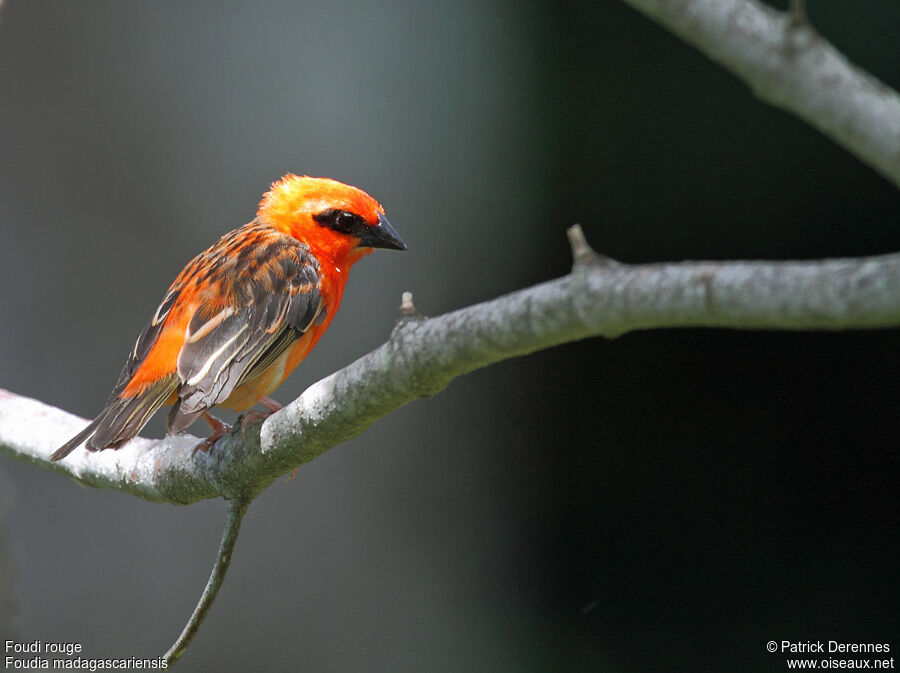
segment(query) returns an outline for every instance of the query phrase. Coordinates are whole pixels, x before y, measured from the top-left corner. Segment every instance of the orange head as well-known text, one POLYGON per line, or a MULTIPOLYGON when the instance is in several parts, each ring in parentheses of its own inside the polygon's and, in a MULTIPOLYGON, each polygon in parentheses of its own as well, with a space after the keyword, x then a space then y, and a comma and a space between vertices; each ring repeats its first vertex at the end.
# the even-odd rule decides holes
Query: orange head
POLYGON ((376 200, 361 190, 334 180, 287 174, 264 195, 259 205, 258 218, 265 223, 310 245, 316 254, 327 255, 333 259, 352 262, 376 248, 406 250, 406 246, 385 217, 383 208, 376 200))

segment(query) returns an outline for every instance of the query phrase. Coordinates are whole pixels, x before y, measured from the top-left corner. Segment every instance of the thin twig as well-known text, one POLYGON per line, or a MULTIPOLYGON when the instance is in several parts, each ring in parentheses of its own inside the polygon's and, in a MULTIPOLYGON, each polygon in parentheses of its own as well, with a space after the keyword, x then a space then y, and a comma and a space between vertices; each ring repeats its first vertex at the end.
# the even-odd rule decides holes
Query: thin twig
POLYGON ((805 4, 805 0, 790 0, 789 5, 789 12, 793 25, 798 26, 808 22, 805 4))
POLYGON ((170 668, 179 659, 190 644, 212 605, 223 582, 232 558, 234 549, 240 530, 241 523, 249 505, 249 500, 227 500, 226 520, 216 559, 204 591, 197 605, 179 637, 163 657, 170 668))

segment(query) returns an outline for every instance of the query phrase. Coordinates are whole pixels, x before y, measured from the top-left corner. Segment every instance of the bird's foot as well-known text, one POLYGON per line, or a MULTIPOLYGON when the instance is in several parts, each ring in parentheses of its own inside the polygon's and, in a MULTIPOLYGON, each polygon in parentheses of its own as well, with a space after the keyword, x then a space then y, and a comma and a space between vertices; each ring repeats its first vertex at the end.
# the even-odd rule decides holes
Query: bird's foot
POLYGON ((242 431, 246 431, 247 427, 255 421, 262 421, 283 408, 283 406, 275 400, 267 396, 263 396, 258 402, 269 411, 250 411, 242 417, 241 426, 242 431))
POLYGON ((268 412, 252 410, 243 415, 241 419, 241 429, 244 433, 252 423, 256 421, 262 421, 269 417, 272 412, 268 412))
POLYGON ((278 411, 282 409, 284 406, 272 398, 267 396, 263 396, 259 401, 259 404, 265 406, 269 411, 273 413, 278 411))
POLYGON ((231 432, 231 426, 208 413, 203 415, 204 420, 208 423, 212 430, 212 434, 198 444, 193 448, 192 455, 199 451, 206 453, 213 447, 218 440, 231 432))

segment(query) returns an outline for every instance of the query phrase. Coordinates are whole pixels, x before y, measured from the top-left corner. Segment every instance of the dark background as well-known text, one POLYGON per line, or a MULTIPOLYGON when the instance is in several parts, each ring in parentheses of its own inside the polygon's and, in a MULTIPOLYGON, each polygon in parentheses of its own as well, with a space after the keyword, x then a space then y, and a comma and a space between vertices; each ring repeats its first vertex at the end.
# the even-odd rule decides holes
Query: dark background
MULTIPOLYGON (((90 417, 100 409, 136 336, 181 265, 225 231, 250 220, 261 192, 285 171, 331 176, 366 189, 383 203, 410 252, 376 254, 354 269, 339 317, 312 356, 276 394, 283 401, 383 342, 392 326, 402 290, 413 290, 420 311, 437 314, 564 274, 570 264, 564 229, 580 221, 596 249, 623 261, 848 256, 900 251, 898 189, 800 121, 760 103, 731 76, 620 2, 202 2, 6 0, 0 29, 0 386, 90 417)), ((225 587, 179 670, 355 671, 780 671, 785 660, 764 650, 769 639, 887 642, 898 648, 898 387, 897 331, 826 334, 676 330, 584 341, 494 366, 458 380, 437 397, 409 405, 302 469, 292 484, 277 483, 251 506, 225 587)), ((0 636, 81 642, 87 656, 158 656, 173 642, 203 588, 220 534, 224 507, 219 500, 179 508, 81 488, 57 475, 4 459, 0 465, 0 636)), ((849 57, 892 86, 900 86, 900 3, 810 2, 811 20, 849 57)), ((144 434, 163 432, 157 418, 144 434)))

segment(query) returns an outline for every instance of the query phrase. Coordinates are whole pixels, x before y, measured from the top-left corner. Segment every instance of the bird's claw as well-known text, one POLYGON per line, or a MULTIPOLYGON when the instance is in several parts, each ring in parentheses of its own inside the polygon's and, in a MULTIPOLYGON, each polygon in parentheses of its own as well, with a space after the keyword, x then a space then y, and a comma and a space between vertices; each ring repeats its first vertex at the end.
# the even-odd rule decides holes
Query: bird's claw
POLYGON ((208 413, 203 416, 205 421, 209 424, 213 432, 208 437, 197 444, 192 450, 192 456, 199 452, 208 453, 218 440, 231 432, 232 427, 226 423, 208 413))
POLYGON ((241 429, 244 433, 253 422, 265 420, 272 413, 270 412, 257 411, 253 410, 246 413, 241 419, 241 429))
POLYGON ((241 426, 242 432, 247 430, 249 425, 256 421, 263 421, 276 412, 284 407, 275 400, 265 395, 258 401, 261 405, 266 407, 269 411, 261 411, 251 410, 244 415, 241 420, 241 426))
POLYGON ((191 454, 192 458, 198 451, 202 451, 204 453, 208 453, 218 438, 214 439, 213 440, 212 436, 201 441, 193 447, 191 454))

